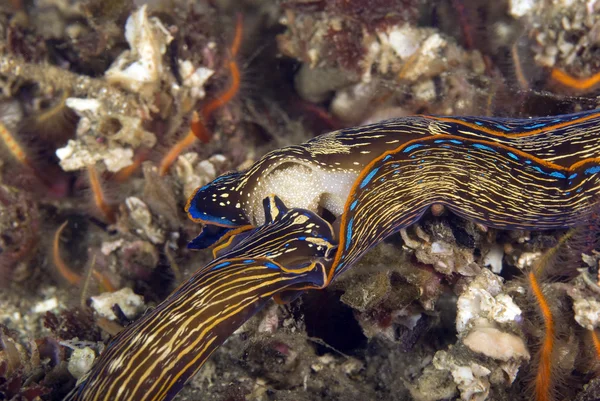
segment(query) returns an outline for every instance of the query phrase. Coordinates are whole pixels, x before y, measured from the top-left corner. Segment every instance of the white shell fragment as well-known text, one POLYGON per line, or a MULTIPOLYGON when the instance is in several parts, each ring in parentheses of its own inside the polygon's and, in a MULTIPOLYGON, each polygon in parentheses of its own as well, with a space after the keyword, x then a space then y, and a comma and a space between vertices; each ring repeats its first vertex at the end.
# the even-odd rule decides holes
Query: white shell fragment
POLYGON ((132 196, 127 198, 125 201, 126 206, 128 210, 129 217, 132 221, 134 227, 137 234, 144 236, 154 244, 161 244, 165 242, 165 233, 153 220, 152 214, 149 208, 141 199, 132 196))
POLYGON ((461 399, 467 401, 482 401, 486 400, 490 389, 490 383, 488 377, 492 371, 477 363, 472 363, 463 365, 458 363, 450 354, 444 351, 438 351, 433 360, 433 364, 437 370, 448 370, 451 374, 461 394, 461 399))
POLYGON ((419 48, 423 39, 423 31, 409 24, 400 25, 392 26, 387 33, 387 37, 384 37, 385 33, 380 33, 379 37, 381 42, 387 41, 389 45, 401 59, 405 59, 413 55, 419 48))
POLYGON ((504 249, 501 245, 497 244, 493 244, 484 258, 484 265, 490 267, 492 272, 497 274, 501 273, 503 265, 504 249))
POLYGON ((70 139, 65 147, 57 149, 55 153, 60 160, 60 165, 63 170, 68 171, 83 170, 97 162, 103 162, 108 171, 115 172, 133 163, 134 149, 142 146, 150 148, 156 144, 156 136, 142 127, 142 119, 108 112, 104 104, 97 99, 69 98, 65 101, 67 106, 75 111, 80 118, 77 126, 76 139, 70 139), (117 128, 116 132, 111 132, 106 128, 112 126, 117 128))
POLYGON ((590 293, 579 288, 576 287, 571 289, 568 293, 573 300, 573 307, 574 317, 578 324, 588 330, 594 330, 600 326, 600 302, 598 302, 596 293, 590 293))
POLYGON ((54 309, 58 308, 59 304, 58 300, 55 296, 50 298, 46 299, 39 302, 34 305, 31 310, 32 313, 43 313, 54 310, 54 309))
POLYGON ((513 17, 518 18, 522 17, 532 12, 535 8, 539 2, 538 0, 510 0, 509 3, 509 12, 513 17))
POLYGON ((482 319, 486 322, 484 325, 494 322, 501 323, 507 323, 512 322, 519 318, 522 312, 510 296, 501 292, 502 288, 502 279, 488 270, 484 269, 468 286, 459 297, 457 304, 457 310, 456 328, 459 333, 463 332, 473 325, 479 325, 482 319))
POLYGON ((179 71, 183 81, 182 86, 189 90, 190 96, 195 99, 201 99, 205 97, 204 85, 208 80, 213 75, 215 71, 205 67, 194 68, 192 62, 188 60, 178 60, 179 71))
POLYGON ((199 160, 198 154, 194 152, 190 152, 179 156, 174 165, 175 174, 179 182, 183 184, 183 189, 184 203, 196 190, 196 189, 205 185, 216 178, 222 167, 227 161, 226 157, 220 154, 216 154, 205 160, 199 160))
POLYGON ((592 298, 584 298, 574 301, 573 307, 575 314, 575 320, 583 327, 589 330, 593 330, 599 326, 600 318, 600 303, 596 300, 592 298))
POLYGON ((160 77, 163 71, 162 57, 166 50, 166 46, 174 39, 158 18, 148 18, 146 4, 128 18, 125 28, 125 37, 131 49, 122 53, 105 73, 106 79, 111 83, 119 85, 128 90, 149 96, 157 90, 160 83, 160 77))
POLYGON ((66 106, 70 108, 74 111, 81 116, 84 116, 98 114, 101 107, 100 101, 96 99, 76 98, 67 98, 65 102, 66 106))
POLYGON ((119 148, 91 149, 74 140, 69 140, 66 146, 56 150, 56 154, 60 161, 61 168, 65 171, 73 171, 85 169, 89 165, 93 165, 99 161, 103 161, 108 171, 112 172, 116 172, 123 168, 133 164, 133 150, 128 148, 119 148))
POLYGON ((112 309, 113 305, 117 304, 123 312, 127 318, 132 319, 139 315, 146 308, 142 297, 134 293, 131 288, 125 287, 115 292, 109 293, 104 293, 97 296, 91 297, 91 307, 101 316, 111 320, 116 320, 117 318, 112 309))
POLYGON ((530 355, 523 340, 518 336, 514 334, 503 332, 496 328, 490 327, 481 327, 472 331, 463 339, 463 343, 473 351, 497 360, 507 361, 511 359, 524 359, 529 360, 530 355))
POLYGON ((88 347, 82 348, 75 348, 69 360, 67 369, 72 376, 78 379, 85 375, 91 368, 95 359, 95 353, 92 349, 88 347))

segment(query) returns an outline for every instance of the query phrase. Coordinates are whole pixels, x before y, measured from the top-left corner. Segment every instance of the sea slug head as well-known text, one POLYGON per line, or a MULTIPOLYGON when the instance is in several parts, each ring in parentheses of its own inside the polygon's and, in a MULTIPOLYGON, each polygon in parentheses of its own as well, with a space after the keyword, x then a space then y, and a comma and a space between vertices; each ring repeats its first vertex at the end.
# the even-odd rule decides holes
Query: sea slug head
POLYGON ((313 157, 304 144, 276 150, 267 154, 245 171, 229 173, 198 189, 190 198, 186 207, 186 212, 193 221, 205 224, 203 232, 187 247, 197 249, 206 248, 228 237, 235 231, 264 225, 269 218, 268 212, 263 206, 263 200, 272 194, 277 195, 290 208, 302 209, 323 215, 328 211, 333 217, 330 222, 339 217, 343 211, 344 204, 357 173, 352 171, 343 171, 326 165, 313 157))
POLYGON ((244 172, 231 172, 221 176, 204 186, 197 189, 193 195, 188 199, 185 210, 191 220, 202 223, 230 229, 249 224, 248 220, 241 205, 244 172))

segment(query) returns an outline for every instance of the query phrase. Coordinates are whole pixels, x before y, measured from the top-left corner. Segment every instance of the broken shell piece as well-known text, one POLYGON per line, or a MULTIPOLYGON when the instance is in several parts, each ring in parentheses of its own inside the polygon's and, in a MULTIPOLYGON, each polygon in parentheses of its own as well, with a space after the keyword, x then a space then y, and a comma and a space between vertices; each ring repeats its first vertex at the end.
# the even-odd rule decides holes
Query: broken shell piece
POLYGON ((89 148, 81 143, 73 140, 69 140, 66 147, 56 149, 56 155, 60 160, 60 166, 65 171, 73 171, 85 169, 88 165, 92 165, 101 160, 105 165, 108 171, 112 172, 116 172, 123 168, 127 167, 133 163, 133 150, 124 148, 112 148, 97 149, 93 151, 89 148))
POLYGON ((67 98, 65 102, 66 106, 73 110, 82 117, 86 117, 91 115, 95 115, 99 114, 99 110, 101 109, 101 105, 100 101, 96 99, 78 98, 67 98))
POLYGON ((141 118, 109 113, 103 103, 96 99, 69 98, 65 101, 67 106, 72 109, 81 117, 78 123, 76 140, 69 140, 66 146, 56 150, 56 155, 60 160, 60 164, 63 170, 68 171, 82 170, 98 162, 103 162, 109 172, 116 172, 125 167, 130 166, 133 162, 134 149, 141 146, 151 148, 156 142, 155 135, 145 130, 142 126, 141 118))
POLYGON ((197 153, 192 152, 179 156, 175 164, 175 174, 177 178, 183 185, 184 202, 200 187, 215 179, 218 173, 227 160, 223 155, 218 154, 214 155, 208 159, 200 161, 197 153))
POLYGON ((532 267, 537 260, 541 257, 541 252, 523 252, 518 258, 516 264, 518 268, 523 270, 524 269, 532 267))
MULTIPOLYGON (((505 380, 506 384, 512 384, 516 379, 518 373, 521 366, 521 362, 512 360, 507 362, 502 363, 499 365, 501 369, 506 375, 505 380)), ((499 383, 500 381, 495 382, 499 383)))
POLYGON ((381 42, 387 42, 397 55, 402 59, 406 59, 414 54, 419 48, 423 39, 424 30, 419 29, 409 24, 402 25, 391 26, 386 37, 386 33, 380 33, 379 36, 381 42))
POLYGON ((454 399, 457 394, 457 387, 453 380, 447 371, 437 369, 430 364, 423 369, 422 374, 418 376, 414 382, 409 382, 405 381, 405 384, 409 390, 413 399, 416 401, 432 401, 454 399))
POLYGON ((120 248, 125 244, 125 240, 123 238, 113 241, 106 241, 102 243, 101 249, 102 255, 103 253, 106 257, 120 248))
POLYGON ((522 339, 518 336, 514 334, 504 332, 492 327, 479 327, 470 332, 463 340, 463 343, 473 351, 497 360, 507 361, 513 359, 521 359, 530 360, 530 355, 522 339))
POLYGON ((400 74, 400 78, 412 81, 416 81, 424 77, 434 77, 443 71, 447 68, 446 62, 442 61, 440 55, 448 43, 445 39, 437 33, 434 33, 423 42, 421 44, 418 51, 413 57, 414 57, 408 67, 403 68, 400 74))
POLYGON ((444 224, 435 228, 437 233, 448 233, 443 237, 447 239, 434 240, 418 225, 415 226, 415 232, 422 241, 416 241, 410 238, 406 230, 401 230, 400 233, 407 247, 414 249, 415 255, 419 262, 428 265, 432 265, 438 272, 448 275, 456 272, 465 276, 473 276, 479 273, 480 269, 475 261, 472 249, 458 246, 453 236, 451 229, 448 225, 444 224))
POLYGON ((112 309, 114 304, 118 305, 124 314, 129 319, 133 319, 143 312, 145 305, 142 297, 134 293, 131 288, 125 287, 115 292, 109 293, 104 293, 97 296, 91 297, 91 307, 101 316, 111 320, 117 320, 117 317, 112 309))
POLYGON ((449 353, 445 351, 440 351, 435 354, 432 364, 437 370, 446 370, 450 372, 461 394, 461 399, 467 401, 482 401, 486 400, 490 389, 490 383, 488 377, 492 371, 481 365, 473 362, 464 365, 460 363, 449 353))
POLYGON ((120 145, 129 145, 133 147, 145 146, 146 147, 153 147, 156 142, 156 136, 143 128, 141 118, 128 116, 114 113, 109 113, 103 103, 96 99, 68 98, 66 101, 66 105, 77 113, 81 118, 77 130, 77 137, 81 138, 86 135, 90 135, 98 137, 102 136, 112 144, 116 143, 120 145))
POLYGON ((575 313, 575 320, 583 327, 589 330, 593 330, 599 326, 600 316, 600 302, 592 298, 583 298, 575 301, 573 305, 573 309, 575 313))
POLYGON ((145 96, 150 96, 157 90, 160 83, 160 76, 163 71, 162 57, 166 50, 166 46, 174 39, 158 18, 148 18, 146 4, 128 18, 125 28, 125 37, 131 49, 122 53, 105 73, 105 77, 110 83, 117 84, 130 91, 140 93, 145 96))
MULTIPOLYGON (((600 326, 600 303, 597 298, 597 294, 575 287, 568 290, 568 294, 573 300, 573 305, 574 317, 577 323, 588 330, 593 330, 600 326)), ((584 285, 582 282, 580 285, 584 285)))
POLYGON ((44 313, 57 309, 59 305, 59 300, 55 297, 50 297, 52 298, 45 299, 37 303, 31 308, 31 312, 34 313, 44 313))
POLYGON ((147 205, 140 199, 136 197, 129 197, 124 201, 129 212, 129 216, 135 228, 135 232, 139 235, 143 235, 153 243, 156 244, 162 244, 165 240, 165 232, 153 222, 153 217, 147 205))
POLYGON ((95 359, 95 353, 90 347, 86 347, 84 348, 78 348, 74 349, 72 354, 69 360, 67 369, 72 376, 78 379, 85 375, 91 368, 95 359))
POLYGON ((532 12, 536 5, 536 1, 532 0, 509 0, 509 14, 516 18, 520 18, 532 12))
POLYGON ((514 321, 520 317, 522 312, 510 296, 502 292, 502 279, 486 269, 483 269, 479 275, 473 280, 461 294, 457 302, 457 308, 456 329, 459 334, 463 332, 471 325, 479 325, 483 322, 509 323, 514 321))
MULTIPOLYGON (((397 78, 411 82, 415 82, 425 78, 432 78, 446 70, 451 63, 448 59, 455 59, 456 56, 447 51, 449 42, 433 29, 425 28, 416 28, 408 24, 390 26, 385 32, 378 32, 377 36, 379 53, 377 58, 379 71, 382 75, 390 72, 398 74, 397 78)), ((452 43, 450 47, 454 47, 452 43)))
POLYGON ((503 265, 504 249, 505 248, 498 244, 493 244, 487 253, 484 258, 484 265, 490 267, 492 272, 497 274, 501 273, 503 265))
POLYGON ((594 250, 592 255, 591 255, 583 253, 581 256, 582 260, 588 267, 593 267, 591 268, 598 267, 599 265, 600 255, 595 251, 594 250))
POLYGON ((437 91, 436 86, 433 80, 429 79, 430 80, 426 80, 416 83, 413 87, 413 93, 416 99, 423 102, 429 102, 433 103, 437 95, 437 91))
POLYGON ((183 80, 182 84, 183 88, 189 90, 190 97, 197 99, 201 99, 205 97, 205 93, 204 86, 208 79, 214 74, 214 70, 204 67, 200 67, 195 69, 191 61, 187 60, 178 60, 179 72, 183 80))
POLYGON ((121 128, 107 139, 112 142, 116 142, 120 144, 129 145, 135 148, 142 146, 149 148, 153 147, 156 143, 156 139, 155 135, 145 130, 142 126, 142 120, 139 118, 134 118, 120 115, 114 116, 120 124, 121 128))

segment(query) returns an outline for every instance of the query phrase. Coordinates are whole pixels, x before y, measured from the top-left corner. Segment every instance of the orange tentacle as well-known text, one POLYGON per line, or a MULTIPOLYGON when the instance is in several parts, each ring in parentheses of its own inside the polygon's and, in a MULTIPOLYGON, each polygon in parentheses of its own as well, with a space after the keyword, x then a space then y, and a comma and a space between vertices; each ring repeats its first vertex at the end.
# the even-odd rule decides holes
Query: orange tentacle
POLYGON ((116 221, 115 218, 114 209, 110 206, 106 200, 100 180, 97 171, 93 165, 88 165, 87 170, 91 188, 93 193, 94 201, 95 204, 105 217, 109 223, 113 223, 116 221))
POLYGON ((122 183, 128 180, 148 157, 149 153, 150 153, 149 149, 142 149, 137 152, 134 157, 133 163, 129 166, 123 168, 110 177, 111 180, 122 183))
POLYGON ((188 134, 175 144, 163 158, 160 163, 159 170, 159 175, 164 176, 182 151, 199 139, 204 143, 210 141, 212 135, 209 129, 205 125, 215 110, 230 102, 233 97, 238 93, 240 85, 240 71, 238 66, 234 59, 239 50, 242 40, 243 26, 241 14, 237 14, 235 33, 230 49, 231 59, 228 63, 229 72, 231 76, 230 85, 226 90, 204 105, 201 110, 202 119, 200 119, 196 113, 192 116, 192 120, 188 134))
POLYGON ((595 351, 596 355, 596 356, 600 361, 600 339, 598 336, 598 335, 595 330, 590 330, 591 335, 595 351))
MULTIPOLYGON (((56 231, 53 240, 53 262, 61 276, 67 280, 70 284, 78 286, 82 280, 82 276, 71 269, 66 263, 60 253, 60 238, 64 229, 67 225, 69 221, 65 221, 56 231)), ((117 291, 115 287, 106 276, 96 270, 92 270, 92 273, 96 279, 106 291, 111 292, 117 291)))
POLYGON ((57 230, 55 233, 53 241, 53 260, 54 264, 61 276, 67 280, 70 284, 74 285, 78 285, 81 280, 81 276, 77 273, 71 270, 69 266, 65 263, 60 254, 60 237, 64 229, 68 223, 66 220, 57 230))
POLYGON ((535 379, 535 401, 550 401, 553 399, 552 394, 552 356, 554 348, 555 328, 553 315, 543 292, 534 273, 530 272, 528 275, 528 280, 534 296, 544 320, 544 326, 545 332, 539 359, 538 369, 535 379))
POLYGON ((575 77, 559 69, 553 68, 551 72, 551 79, 560 84, 569 88, 577 91, 584 92, 589 91, 595 88, 600 82, 600 73, 597 73, 589 77, 585 78, 581 78, 575 77))

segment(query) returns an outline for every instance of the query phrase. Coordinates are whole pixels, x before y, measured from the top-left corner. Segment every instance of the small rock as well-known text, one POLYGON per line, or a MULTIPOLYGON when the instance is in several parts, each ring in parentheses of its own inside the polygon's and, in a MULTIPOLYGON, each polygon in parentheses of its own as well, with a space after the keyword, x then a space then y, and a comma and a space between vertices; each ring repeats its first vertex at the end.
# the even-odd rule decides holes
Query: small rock
POLYGON ((44 313, 52 310, 58 307, 58 301, 56 297, 52 297, 52 298, 44 300, 36 304, 31 310, 32 313, 44 313))
POLYGON ((68 363, 68 367, 67 368, 71 375, 77 379, 78 379, 85 375, 91 368, 94 362, 96 356, 94 351, 88 347, 83 348, 78 348, 74 349, 68 363))
POLYGON ((132 319, 139 315, 144 309, 145 305, 142 297, 134 293, 131 288, 126 287, 118 291, 110 293, 104 293, 97 296, 91 297, 92 307, 98 314, 110 320, 116 320, 117 318, 112 309, 113 305, 117 304, 128 319, 132 319))
POLYGON ((140 199, 136 197, 130 197, 126 199, 125 203, 129 212, 129 216, 133 223, 137 233, 146 236, 153 244, 162 244, 165 240, 165 233, 161 228, 154 224, 152 215, 147 205, 140 199))
POLYGON ((494 359, 505 361, 512 359, 522 359, 529 360, 530 355, 523 341, 519 336, 509 333, 503 332, 498 329, 491 327, 481 327, 473 330, 463 339, 463 343, 473 351, 487 356, 494 359))

